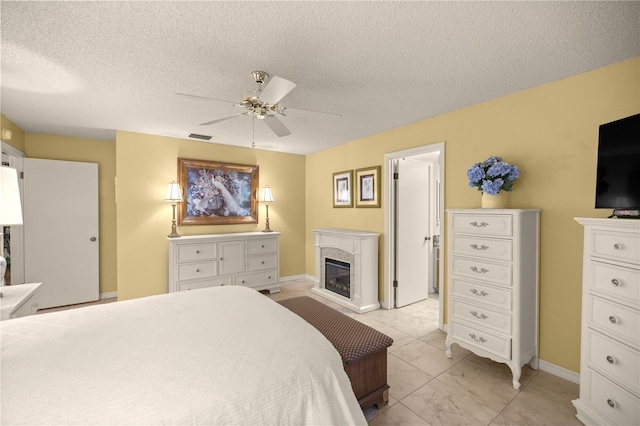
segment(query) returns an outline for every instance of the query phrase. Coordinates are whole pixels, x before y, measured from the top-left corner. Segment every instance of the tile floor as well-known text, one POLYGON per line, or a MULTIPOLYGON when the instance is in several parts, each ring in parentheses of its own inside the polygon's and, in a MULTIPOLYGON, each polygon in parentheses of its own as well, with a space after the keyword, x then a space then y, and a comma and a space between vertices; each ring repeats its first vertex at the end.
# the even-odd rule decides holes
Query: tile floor
MULTIPOLYGON (((394 342, 388 353, 388 382, 390 386, 390 400, 388 405, 379 410, 373 407, 365 412, 370 426, 397 425, 474 425, 509 426, 532 425, 582 425, 575 417, 576 412, 571 403, 580 394, 578 385, 545 372, 532 370, 526 365, 522 374, 520 391, 514 390, 511 383, 511 372, 507 366, 477 356, 454 344, 452 359, 446 358, 444 344, 446 334, 438 329, 438 299, 430 299, 395 310, 378 310, 363 314, 358 314, 330 301, 312 293, 313 282, 308 280, 296 280, 282 283, 281 292, 267 296, 274 300, 279 300, 306 295, 312 297, 393 338, 394 342)), ((96 304, 113 302, 117 299, 105 299, 95 302, 65 307, 40 310, 38 314, 96 304)))
POLYGON ((395 425, 490 425, 494 426, 537 425, 582 425, 575 416, 576 412, 570 401, 579 397, 579 385, 542 371, 535 371, 525 365, 522 375, 520 392, 513 389, 510 369, 505 365, 478 356, 454 344, 452 359, 446 358, 444 345, 446 334, 438 329, 438 300, 430 299, 395 310, 378 310, 363 314, 358 314, 312 293, 313 282, 306 280, 283 282, 281 292, 268 296, 276 301, 304 295, 312 297, 393 338, 394 342, 388 353, 388 382, 390 386, 390 403, 378 411, 374 408, 365 411, 370 426, 395 425))

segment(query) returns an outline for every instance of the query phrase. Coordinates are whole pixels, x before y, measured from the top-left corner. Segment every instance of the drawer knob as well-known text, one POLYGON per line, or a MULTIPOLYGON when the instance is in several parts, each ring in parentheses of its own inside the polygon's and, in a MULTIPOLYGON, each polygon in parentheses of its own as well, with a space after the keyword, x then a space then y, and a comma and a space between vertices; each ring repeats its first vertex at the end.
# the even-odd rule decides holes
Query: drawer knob
POLYGON ((613 247, 614 247, 615 250, 621 250, 623 247, 623 245, 618 243, 615 243, 613 247))
POLYGON ((245 282, 245 280, 242 280, 242 284, 246 283, 245 282))
POLYGON ((474 243, 475 244, 471 244, 470 247, 475 250, 482 251, 489 249, 489 246, 487 246, 483 244, 480 246, 474 243))
POLYGON ((261 264, 265 264, 265 262, 263 261, 261 261, 261 264))
POLYGON ((489 270, 483 267, 479 268, 477 266, 473 266, 469 268, 476 273, 480 273, 484 274, 488 272, 489 272, 489 270))
POLYGON ((487 293, 483 290, 479 292, 476 288, 470 290, 472 294, 477 295, 484 297, 488 295, 490 294, 488 293, 487 293))
POLYGON ((610 317, 609 315, 609 319, 610 323, 615 324, 617 324, 619 320, 615 316, 611 315, 610 317))
POLYGON ((613 279, 612 278, 611 283, 614 287, 618 287, 620 284, 619 280, 617 279, 613 279))
POLYGON ((199 254, 201 252, 198 250, 196 250, 196 254, 199 254))
POLYGON ((200 269, 198 268, 196 268, 195 272, 199 273, 200 271, 200 269))
POLYGON ((472 333, 470 333, 469 336, 475 341, 483 343, 484 343, 488 341, 484 338, 482 337, 476 337, 476 335, 472 333))
POLYGON ((223 257, 220 257, 220 261, 224 260, 223 259, 223 257))
POLYGON ((617 404, 614 400, 610 399, 607 399, 607 404, 612 408, 617 408, 617 404))
POLYGON ((266 246, 262 245, 261 244, 261 248, 264 248, 266 246))
POLYGON ((479 314, 475 311, 470 311, 471 315, 475 317, 483 320, 489 318, 488 316, 483 313, 479 314))
POLYGON ((489 225, 489 224, 483 221, 479 224, 478 225, 477 221, 473 221, 475 222, 470 222, 470 225, 473 227, 478 227, 483 228, 489 225))
POLYGON ((271 276, 268 276, 268 279, 271 279, 271 276))
POLYGON ((606 359, 608 363, 614 365, 616 361, 615 360, 612 356, 608 355, 606 358, 606 359))

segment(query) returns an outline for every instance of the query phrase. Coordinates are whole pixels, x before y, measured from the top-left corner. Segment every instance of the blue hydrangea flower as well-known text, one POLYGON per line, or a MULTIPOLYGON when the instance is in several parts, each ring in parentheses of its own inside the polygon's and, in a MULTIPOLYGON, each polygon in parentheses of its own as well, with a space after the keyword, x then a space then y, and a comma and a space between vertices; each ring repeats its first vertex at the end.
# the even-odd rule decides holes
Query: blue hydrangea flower
POLYGON ((501 157, 497 156, 491 156, 481 164, 486 169, 490 167, 494 164, 500 162, 504 161, 503 160, 501 157))
POLYGON ((505 176, 511 172, 511 170, 510 165, 506 163, 501 161, 501 162, 494 163, 487 171, 487 175, 493 177, 501 177, 505 176))
POLYGON ((497 195, 500 190, 504 182, 504 180, 500 178, 498 178, 492 181, 490 180, 484 180, 481 186, 483 192, 484 192, 491 195, 497 195))
POLYGON ((471 187, 478 186, 482 180, 485 176, 485 170, 482 168, 480 163, 476 163, 467 171, 467 175, 469 179, 469 183, 471 187))
POLYGON ((520 176, 520 172, 517 166, 513 165, 509 165, 509 174, 507 175, 507 179, 512 182, 514 181, 520 176))

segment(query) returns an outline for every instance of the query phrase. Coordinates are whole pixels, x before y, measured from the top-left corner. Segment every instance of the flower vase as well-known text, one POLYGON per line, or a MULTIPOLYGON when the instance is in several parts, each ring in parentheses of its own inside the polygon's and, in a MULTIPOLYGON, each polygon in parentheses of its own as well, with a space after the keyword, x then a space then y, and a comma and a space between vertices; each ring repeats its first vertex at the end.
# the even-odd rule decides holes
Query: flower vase
POLYGON ((503 209, 508 207, 508 193, 505 191, 499 191, 497 195, 492 195, 482 192, 482 200, 481 202, 482 208, 503 209))

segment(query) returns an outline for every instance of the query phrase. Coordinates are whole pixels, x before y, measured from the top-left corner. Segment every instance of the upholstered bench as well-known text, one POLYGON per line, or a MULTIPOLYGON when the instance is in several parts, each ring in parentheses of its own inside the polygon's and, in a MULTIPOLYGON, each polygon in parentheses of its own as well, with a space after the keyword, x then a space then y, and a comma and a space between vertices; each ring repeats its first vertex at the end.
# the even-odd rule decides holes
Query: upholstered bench
POLYGON ((388 403, 387 365, 387 348, 394 342, 391 338, 382 333, 343 314, 310 297, 304 296, 278 302, 304 319, 322 333, 333 345, 342 357, 344 369, 351 381, 353 390, 362 410, 375 404, 379 408, 388 403))

